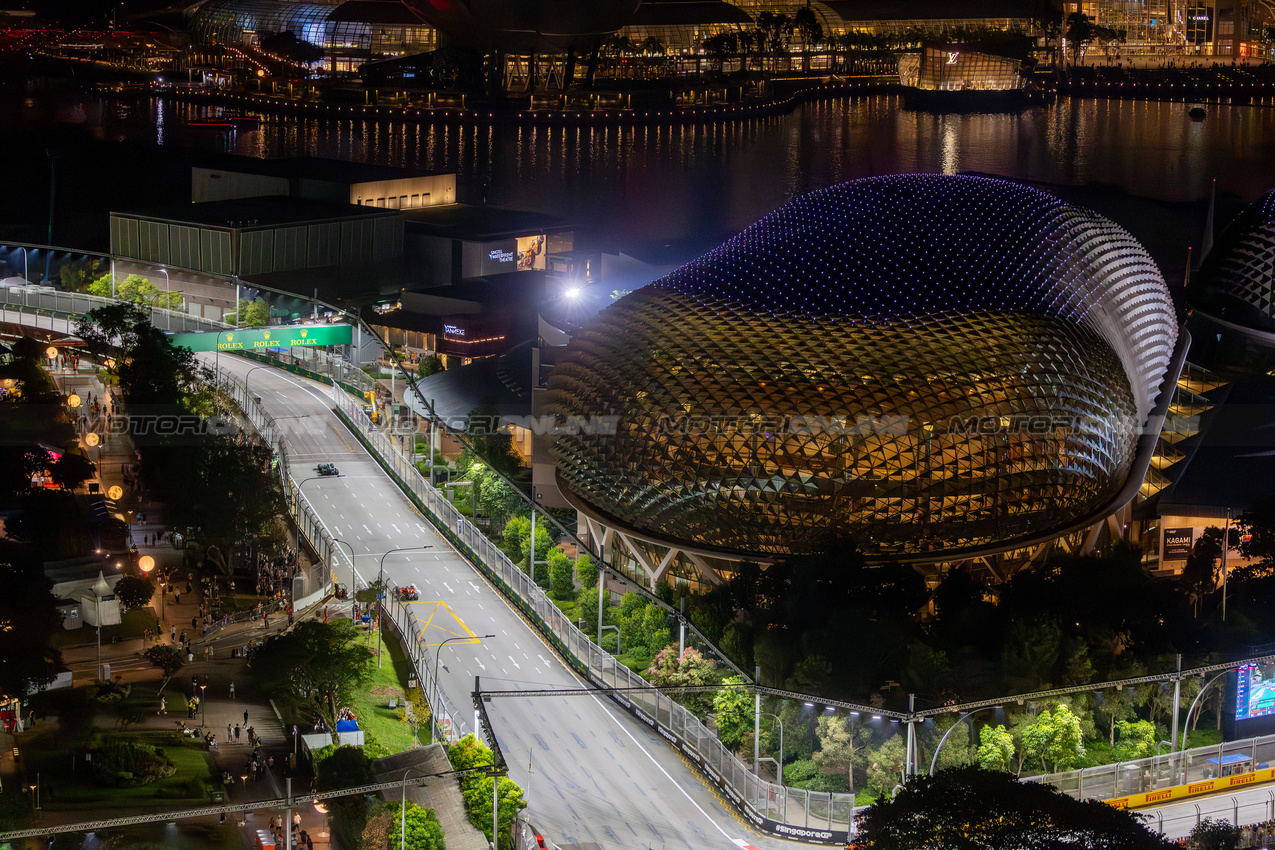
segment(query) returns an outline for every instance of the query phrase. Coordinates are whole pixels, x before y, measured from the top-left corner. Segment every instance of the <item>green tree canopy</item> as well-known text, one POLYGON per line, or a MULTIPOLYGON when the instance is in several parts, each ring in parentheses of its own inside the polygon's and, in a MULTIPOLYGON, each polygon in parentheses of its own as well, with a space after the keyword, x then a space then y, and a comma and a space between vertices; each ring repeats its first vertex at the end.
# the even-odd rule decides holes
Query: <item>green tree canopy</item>
POLYGON ((1041 850, 1064 847, 1083 847, 1092 850, 1167 850, 1173 846, 1143 825, 1136 814, 1096 801, 1077 801, 1044 784, 1018 782, 1012 774, 962 766, 912 780, 892 799, 884 799, 871 806, 864 816, 859 842, 867 850, 947 850, 951 848, 1014 848, 1018 850, 1041 850))
POLYGON ((847 787, 852 793, 854 789, 854 771, 856 767, 862 768, 865 757, 865 745, 869 733, 863 726, 855 722, 854 718, 837 714, 830 715, 825 713, 817 720, 817 734, 821 747, 812 755, 813 762, 826 774, 844 773, 847 778, 847 787))
POLYGON ((87 285, 87 292, 96 296, 110 298, 144 306, 164 307, 173 310, 184 310, 184 300, 182 294, 157 285, 151 280, 140 275, 134 274, 112 284, 112 276, 108 273, 87 285))
POLYGON ((560 548, 553 547, 548 550, 546 559, 550 582, 550 592, 553 598, 560 600, 573 600, 576 596, 573 574, 573 562, 560 548))
POLYGON ((599 572, 598 566, 594 562, 589 554, 585 553, 578 556, 575 562, 575 572, 584 589, 594 587, 598 580, 599 572))
MULTIPOLYGON (((719 738, 728 749, 737 751, 743 746, 746 736, 752 731, 754 700, 747 690, 741 687, 728 687, 717 691, 713 696, 713 706, 719 738)), ((738 676, 732 676, 723 680, 724 685, 743 685, 746 681, 738 676)))
POLYGON ((444 371, 444 364, 441 358, 436 354, 426 354, 419 359, 418 366, 418 374, 421 379, 426 378, 444 371))
POLYGON ((338 709, 347 703, 355 690, 370 679, 373 653, 357 640, 359 632, 351 620, 340 619, 327 623, 307 619, 295 625, 290 631, 268 638, 249 662, 251 674, 261 688, 295 706, 310 703, 335 727, 338 709))
POLYGON ((155 583, 150 579, 143 576, 125 575, 114 585, 114 593, 126 610, 130 610, 147 606, 153 597, 155 589, 155 583))
POLYGON ((348 746, 326 747, 318 751, 315 756, 315 779, 318 790, 336 790, 347 787, 355 787, 371 783, 373 776, 371 761, 366 754, 363 747, 348 746))
POLYGON ((1004 725, 989 725, 982 726, 979 733, 979 746, 977 752, 978 763, 983 768, 989 770, 1007 771, 1013 762, 1015 751, 1013 736, 1004 725))
POLYGON ((1052 711, 1047 709, 1041 712, 1033 722, 1022 729, 1021 734, 1023 750, 1027 756, 1040 759, 1043 770, 1066 770, 1085 756, 1085 750, 1080 720, 1066 704, 1059 704, 1052 711))
MULTIPOLYGON (((490 749, 472 735, 468 735, 448 749, 448 758, 454 770, 472 770, 460 777, 463 800, 470 822, 491 840, 492 832, 492 813, 491 809, 493 790, 491 774, 475 769, 494 765, 494 758, 490 749)), ((510 829, 519 811, 526 806, 522 788, 505 776, 500 776, 497 788, 500 838, 499 847, 512 849, 512 843, 509 839, 510 829)))
POLYGON ((401 846, 408 850, 445 850, 445 841, 443 829, 435 811, 421 806, 411 801, 407 802, 405 821, 401 820, 401 807, 399 801, 390 801, 369 820, 364 830, 362 850, 400 850, 401 846), (406 843, 401 843, 401 832, 404 826, 406 843))
POLYGON ((1116 723, 1119 742, 1113 753, 1113 757, 1119 761, 1134 761, 1154 754, 1156 742, 1156 727, 1150 722, 1145 720, 1129 721, 1121 720, 1116 723))
POLYGON ((165 644, 150 646, 144 653, 144 657, 155 667, 159 668, 165 674, 160 690, 164 688, 173 675, 180 671, 184 663, 184 655, 178 647, 165 644))
POLYGON ((227 323, 242 327, 262 327, 270 325, 271 313, 269 305, 262 299, 258 298, 254 300, 240 299, 238 303, 238 311, 227 313, 225 319, 227 323))

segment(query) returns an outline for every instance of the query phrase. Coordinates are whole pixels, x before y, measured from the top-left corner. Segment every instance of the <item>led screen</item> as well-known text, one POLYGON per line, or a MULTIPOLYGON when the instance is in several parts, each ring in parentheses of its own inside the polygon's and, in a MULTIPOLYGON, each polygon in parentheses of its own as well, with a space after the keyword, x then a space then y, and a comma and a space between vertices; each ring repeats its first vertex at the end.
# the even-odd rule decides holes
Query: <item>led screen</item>
POLYGON ((1275 715, 1275 664, 1246 664, 1237 670, 1236 709, 1235 719, 1239 721, 1275 715))

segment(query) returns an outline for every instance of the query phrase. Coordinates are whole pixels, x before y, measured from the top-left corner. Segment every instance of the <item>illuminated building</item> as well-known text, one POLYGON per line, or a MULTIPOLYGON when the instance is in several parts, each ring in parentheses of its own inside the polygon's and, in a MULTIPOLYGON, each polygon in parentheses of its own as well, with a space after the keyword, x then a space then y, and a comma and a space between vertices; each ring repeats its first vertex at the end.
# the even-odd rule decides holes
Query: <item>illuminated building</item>
POLYGON ((1101 521, 1133 499, 1153 449, 1166 395, 1182 362, 1173 307, 1157 267, 1143 248, 1114 222, 1036 190, 990 178, 906 175, 859 180, 806 195, 768 215, 714 251, 611 305, 569 343, 548 380, 550 412, 570 417, 614 417, 614 432, 561 433, 554 444, 559 488, 580 515, 579 529, 621 570, 648 585, 669 579, 715 583, 740 560, 824 551, 853 541, 872 559, 927 563, 979 557, 1042 543, 1101 521))
POLYGON ((258 44, 263 36, 289 31, 300 39, 322 48, 327 55, 320 65, 332 71, 351 72, 365 62, 425 52, 437 48, 437 31, 423 19, 403 4, 369 0, 293 2, 278 0, 208 0, 196 10, 188 26, 193 42, 200 47, 238 47, 258 44))

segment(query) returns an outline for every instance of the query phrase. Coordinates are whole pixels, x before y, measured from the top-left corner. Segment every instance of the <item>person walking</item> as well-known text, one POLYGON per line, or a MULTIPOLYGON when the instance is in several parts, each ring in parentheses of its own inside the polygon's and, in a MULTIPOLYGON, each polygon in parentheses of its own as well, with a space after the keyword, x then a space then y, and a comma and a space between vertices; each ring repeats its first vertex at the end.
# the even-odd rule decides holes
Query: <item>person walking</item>
POLYGON ((161 695, 159 702, 159 709, 157 714, 162 715, 166 715, 166 697, 161 695))
POLYGON ((232 740, 233 732, 233 724, 228 722, 227 727, 227 741, 232 740))
POLYGON ((240 739, 241 735, 241 727, 239 724, 235 724, 234 728, 234 732, 233 736, 236 743, 238 743, 240 739))
POLYGON ((232 700, 236 698, 235 686, 232 680, 229 686, 229 696, 232 700))
POLYGON ((173 643, 176 643, 177 635, 177 629, 175 624, 172 624, 170 630, 171 638, 173 643))
POLYGON ((248 710, 245 709, 244 713, 243 714, 243 722, 245 726, 247 725, 248 721, 248 710))

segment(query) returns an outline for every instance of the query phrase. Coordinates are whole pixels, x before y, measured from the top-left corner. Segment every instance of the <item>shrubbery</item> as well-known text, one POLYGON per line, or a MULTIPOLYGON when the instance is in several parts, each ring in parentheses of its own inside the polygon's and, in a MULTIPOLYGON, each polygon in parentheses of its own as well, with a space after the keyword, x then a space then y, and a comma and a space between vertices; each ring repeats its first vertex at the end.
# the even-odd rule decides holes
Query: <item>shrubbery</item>
POLYGON ((128 741, 109 740, 90 752, 89 769, 98 784, 122 787, 145 785, 175 774, 175 766, 162 750, 149 745, 128 741))

